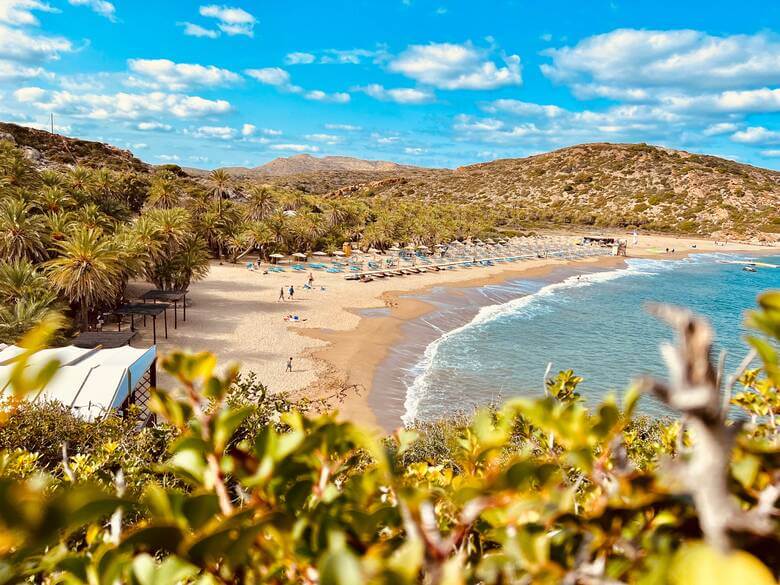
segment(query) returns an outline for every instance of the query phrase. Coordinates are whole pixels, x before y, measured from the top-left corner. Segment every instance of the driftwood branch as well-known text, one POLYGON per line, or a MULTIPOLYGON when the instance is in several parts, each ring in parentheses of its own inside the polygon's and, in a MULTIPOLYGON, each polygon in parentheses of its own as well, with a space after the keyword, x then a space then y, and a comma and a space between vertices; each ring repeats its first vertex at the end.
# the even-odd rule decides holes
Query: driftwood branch
MULTIPOLYGON (((677 333, 677 345, 663 344, 661 350, 669 372, 668 383, 648 378, 641 381, 641 388, 681 414, 692 437, 693 445, 688 457, 677 466, 680 479, 693 496, 704 536, 711 545, 723 550, 730 548, 730 531, 740 531, 765 534, 771 529, 768 512, 759 509, 749 512, 741 510, 727 488, 730 457, 738 424, 729 426, 725 424, 729 404, 721 394, 721 375, 712 360, 713 332, 708 322, 687 310, 667 305, 651 305, 650 312, 668 323, 677 333)), ((748 354, 735 375, 730 376, 725 392, 730 396, 732 386, 754 357, 748 354)))

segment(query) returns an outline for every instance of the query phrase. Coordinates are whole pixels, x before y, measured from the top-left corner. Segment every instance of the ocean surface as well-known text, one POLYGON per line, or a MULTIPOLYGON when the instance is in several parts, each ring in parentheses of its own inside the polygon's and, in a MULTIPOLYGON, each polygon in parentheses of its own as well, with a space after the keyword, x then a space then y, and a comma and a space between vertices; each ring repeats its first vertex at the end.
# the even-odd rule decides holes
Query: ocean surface
MULTIPOLYGON (((520 279, 497 285, 457 291, 450 289, 436 290, 426 299, 437 307, 432 313, 404 325, 405 342, 392 349, 390 357, 380 366, 371 399, 381 423, 389 428, 416 419, 434 419, 455 412, 471 412, 475 407, 517 396, 543 395, 543 378, 549 361, 553 363, 552 373, 570 368, 585 379, 579 390, 588 402, 596 403, 609 392, 621 394, 635 377, 642 374, 665 375, 665 370, 659 352, 659 343, 674 338, 669 328, 645 312, 646 303, 661 302, 687 306, 710 319, 716 330, 716 350, 727 350, 727 366, 735 368, 747 351, 744 341, 744 311, 755 306, 756 295, 763 290, 780 287, 780 268, 760 268, 754 273, 744 272, 742 266, 724 262, 756 258, 748 255, 720 254, 697 254, 683 260, 628 259, 626 268, 604 270, 560 268, 542 279, 520 279)), ((639 409, 648 414, 667 414, 661 405, 649 398, 643 398, 639 409)), ((762 256, 756 260, 780 265, 780 256, 762 256)))

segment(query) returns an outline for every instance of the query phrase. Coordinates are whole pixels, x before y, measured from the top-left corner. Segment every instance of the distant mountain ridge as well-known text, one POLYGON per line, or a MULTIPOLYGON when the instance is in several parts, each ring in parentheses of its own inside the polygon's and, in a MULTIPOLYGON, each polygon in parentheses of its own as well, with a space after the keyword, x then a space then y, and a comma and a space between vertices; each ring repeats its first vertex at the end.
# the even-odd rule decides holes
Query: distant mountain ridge
POLYGON ((228 167, 223 169, 234 175, 249 176, 257 175, 276 176, 285 176, 326 172, 357 172, 388 173, 399 172, 419 168, 387 161, 375 160, 367 160, 344 156, 332 156, 318 157, 307 154, 301 154, 288 157, 279 157, 263 165, 254 168, 234 167, 228 167))

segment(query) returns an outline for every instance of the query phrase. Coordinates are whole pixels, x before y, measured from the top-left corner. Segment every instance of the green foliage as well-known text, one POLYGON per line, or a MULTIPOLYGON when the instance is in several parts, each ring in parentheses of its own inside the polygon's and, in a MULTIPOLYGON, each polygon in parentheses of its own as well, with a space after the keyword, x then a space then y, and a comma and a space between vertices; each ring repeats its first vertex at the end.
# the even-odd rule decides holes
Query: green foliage
MULTIPOLYGON (((609 399, 591 411, 575 393, 582 380, 567 370, 548 380, 548 397, 519 399, 465 417, 403 429, 380 442, 374 434, 328 414, 317 414, 318 405, 294 404, 283 397, 271 397, 253 375, 241 377, 234 368, 218 374, 214 355, 173 353, 162 364, 180 388, 176 391, 155 390, 152 406, 161 418, 161 426, 134 434, 119 418, 86 424, 53 405, 9 404, 0 433, 0 524, 4 554, 0 572, 3 581, 47 578, 62 582, 345 583, 508 583, 512 582, 773 583, 780 568, 776 556, 778 520, 761 502, 777 490, 778 438, 773 420, 761 413, 739 431, 728 469, 730 495, 748 513, 763 516, 770 526, 754 533, 747 525, 732 534, 733 551, 723 552, 708 544, 697 521, 699 508, 670 470, 687 463, 683 452, 697 447, 697 438, 684 433, 679 423, 635 416, 638 393, 629 391, 621 405, 609 399), (56 444, 66 437, 72 445, 64 462, 56 444)), ((776 397, 777 355, 768 349, 780 328, 778 294, 767 294, 749 320, 769 336, 752 338, 763 365, 741 377, 747 392, 766 386, 776 397)), ((19 392, 32 391, 47 374, 31 372, 17 382, 19 392)), ((40 345, 47 332, 35 332, 26 343, 40 345)), ((773 414, 777 404, 770 400, 765 408, 773 414)))

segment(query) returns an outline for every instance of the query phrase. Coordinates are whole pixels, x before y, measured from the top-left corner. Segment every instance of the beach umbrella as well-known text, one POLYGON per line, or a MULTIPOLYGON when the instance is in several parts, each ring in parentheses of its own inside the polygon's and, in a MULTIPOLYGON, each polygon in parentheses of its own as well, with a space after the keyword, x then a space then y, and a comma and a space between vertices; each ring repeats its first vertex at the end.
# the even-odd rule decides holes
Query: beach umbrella
POLYGON ((333 255, 338 256, 345 256, 345 253, 337 250, 338 251, 335 251, 333 255))
POLYGON ((429 248, 428 246, 424 245, 420 245, 416 248, 423 250, 428 250, 429 248))
POLYGON ((405 250, 414 251, 416 248, 412 245, 410 244, 404 247, 405 250))
POLYGON ((376 253, 381 253, 380 250, 377 249, 372 247, 368 251, 369 253, 378 254, 376 253))
POLYGON ((491 238, 489 238, 485 241, 489 244, 494 245, 496 242, 491 238))
POLYGON ((272 253, 274 254, 270 254, 269 257, 279 259, 284 258, 284 255, 277 253, 272 253))
POLYGON ((298 252, 293 254, 291 254, 295 257, 305 259, 307 258, 307 255, 304 253, 298 252))
POLYGON ((327 256, 327 253, 320 251, 316 251, 312 253, 314 254, 312 255, 317 256, 327 256))
POLYGON ((398 246, 394 246, 390 248, 389 247, 388 251, 395 252, 401 251, 401 248, 397 247, 398 246))

